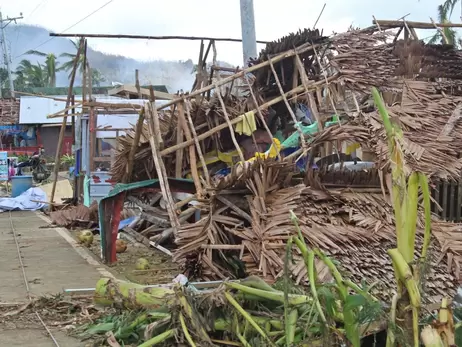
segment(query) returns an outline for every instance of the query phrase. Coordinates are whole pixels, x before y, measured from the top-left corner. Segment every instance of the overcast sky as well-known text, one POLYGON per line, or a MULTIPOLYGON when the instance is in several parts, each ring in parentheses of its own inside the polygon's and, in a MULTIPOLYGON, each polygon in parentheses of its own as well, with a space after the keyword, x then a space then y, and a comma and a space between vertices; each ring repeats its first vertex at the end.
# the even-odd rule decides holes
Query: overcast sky
MULTIPOLYGON (((167 1, 145 0, 115 0, 65 33, 82 33, 204 36, 240 38, 240 13, 239 0, 171 0, 167 1)), ((325 34, 344 31, 351 25, 363 27, 370 25, 374 14, 379 19, 397 19, 409 13, 408 20, 423 21, 428 22, 430 16, 436 17, 436 6, 444 0, 281 0, 254 0, 257 39, 270 41, 301 28, 312 27, 325 2, 326 6, 317 27, 324 29, 325 34)), ((42 26, 54 32, 61 32, 109 1, 107 0, 0 0, 0 6, 4 16, 16 17, 22 11, 24 18, 19 22, 42 26)), ((95 49, 108 53, 119 54, 142 60, 164 59, 170 60, 198 59, 199 42, 183 41, 161 41, 104 39, 88 39, 89 45, 95 49)), ((242 65, 242 51, 240 43, 217 43, 218 59, 237 65, 242 65)), ((459 12, 453 16, 453 21, 460 21, 459 12)))

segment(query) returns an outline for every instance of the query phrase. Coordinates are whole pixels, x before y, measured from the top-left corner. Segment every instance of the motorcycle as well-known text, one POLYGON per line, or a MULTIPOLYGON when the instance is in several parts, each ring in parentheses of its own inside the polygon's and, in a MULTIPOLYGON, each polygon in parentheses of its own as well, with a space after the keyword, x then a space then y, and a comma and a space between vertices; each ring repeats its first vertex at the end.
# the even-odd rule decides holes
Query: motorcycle
POLYGON ((33 178, 37 183, 41 183, 41 182, 46 180, 51 176, 51 171, 47 169, 45 159, 42 158, 43 150, 38 153, 34 153, 27 161, 19 163, 13 167, 17 168, 17 175, 22 177, 22 168, 27 167, 31 167, 32 174, 33 178))

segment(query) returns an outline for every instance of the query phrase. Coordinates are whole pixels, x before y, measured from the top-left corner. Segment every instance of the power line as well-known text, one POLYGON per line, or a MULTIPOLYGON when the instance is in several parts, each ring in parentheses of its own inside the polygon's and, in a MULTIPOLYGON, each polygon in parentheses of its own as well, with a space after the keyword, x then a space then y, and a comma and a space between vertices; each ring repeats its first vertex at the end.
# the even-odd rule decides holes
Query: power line
MULTIPOLYGON (((27 20, 31 20, 30 19, 35 12, 44 4, 49 0, 42 0, 42 1, 38 3, 35 7, 27 16, 27 20)), ((15 45, 16 47, 19 41, 19 37, 21 29, 21 27, 17 28, 16 29, 16 34, 17 32, 15 45)))
MULTIPOLYGON (((17 19, 23 19, 22 14, 18 17, 11 18, 7 16, 6 19, 3 19, 1 9, 0 11, 0 26, 1 36, 0 40, 2 45, 5 63, 7 70, 8 77, 9 83, 10 94, 14 99, 14 87, 11 69, 10 60, 10 54, 7 46, 5 28, 12 22, 16 22, 17 19)), ((1 83, 0 88, 1 89, 1 83)), ((0 91, 1 96, 1 90, 0 91)))
POLYGON ((32 15, 33 14, 34 14, 36 10, 44 4, 47 0, 44 0, 40 2, 31 12, 27 17, 29 19, 32 15))
MULTIPOLYGON (((67 28, 60 33, 63 33, 71 29, 99 11, 101 10, 115 0, 110 0, 95 10, 67 28)), ((51 38, 45 41, 37 46, 33 49, 31 50, 36 50, 54 39, 56 37, 51 37, 51 38)), ((24 55, 26 55, 29 50, 28 50, 15 57, 14 60, 24 55)))

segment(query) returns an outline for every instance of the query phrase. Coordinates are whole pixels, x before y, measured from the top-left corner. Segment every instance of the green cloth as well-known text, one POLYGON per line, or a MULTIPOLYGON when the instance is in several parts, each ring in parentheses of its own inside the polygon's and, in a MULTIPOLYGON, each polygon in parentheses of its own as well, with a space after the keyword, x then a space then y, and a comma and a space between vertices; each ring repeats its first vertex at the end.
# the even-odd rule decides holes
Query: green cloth
MULTIPOLYGON (((289 136, 281 145, 281 148, 292 148, 299 147, 299 133, 297 129, 296 131, 289 136)), ((294 127, 301 129, 302 133, 306 136, 307 135, 312 136, 319 131, 317 122, 314 122, 313 124, 305 126, 300 123, 296 123, 294 127)), ((339 123, 339 119, 337 115, 332 116, 332 121, 326 122, 325 127, 328 127, 333 125, 339 123)))

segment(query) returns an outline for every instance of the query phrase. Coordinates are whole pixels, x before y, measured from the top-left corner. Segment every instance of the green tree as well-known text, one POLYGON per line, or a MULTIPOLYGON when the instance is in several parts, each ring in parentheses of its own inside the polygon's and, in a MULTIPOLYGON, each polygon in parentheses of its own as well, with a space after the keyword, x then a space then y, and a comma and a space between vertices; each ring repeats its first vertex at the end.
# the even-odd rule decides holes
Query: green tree
MULTIPOLYGON (((81 43, 84 39, 85 38, 81 38, 75 41, 71 40, 70 40, 75 49, 75 53, 63 53, 59 56, 61 57, 68 58, 68 61, 64 62, 59 69, 60 70, 68 71, 69 73, 69 78, 71 77, 72 71, 77 54, 78 51, 81 43)), ((80 73, 83 73, 85 61, 85 55, 80 53, 79 60, 77 63, 77 68, 80 73)))
MULTIPOLYGON (((452 28, 445 27, 437 31, 433 37, 429 41, 429 43, 434 44, 438 43, 445 44, 445 37, 448 42, 446 43, 453 45, 458 46, 457 35, 456 31, 452 28)), ((459 0, 446 0, 443 4, 439 5, 437 9, 438 13, 438 21, 441 23, 451 23, 450 19, 455 7, 459 0)))
POLYGON ((92 86, 95 86, 100 87, 102 82, 105 82, 106 80, 105 78, 98 69, 92 68, 91 71, 91 76, 92 86))
POLYGON ((49 53, 49 54, 38 51, 32 50, 31 50, 26 53, 30 55, 35 55, 43 57, 45 57, 45 66, 46 74, 47 86, 50 87, 56 87, 56 73, 59 69, 58 65, 57 58, 53 53, 49 53))
POLYGON ((28 60, 24 59, 19 64, 15 72, 16 76, 16 80, 22 84, 26 87, 46 87, 48 83, 47 70, 41 63, 33 64, 28 60))

